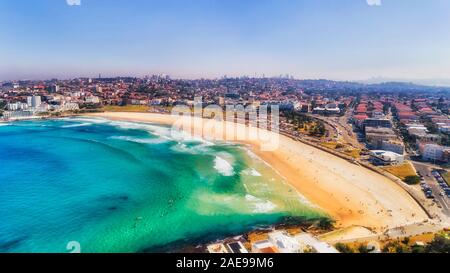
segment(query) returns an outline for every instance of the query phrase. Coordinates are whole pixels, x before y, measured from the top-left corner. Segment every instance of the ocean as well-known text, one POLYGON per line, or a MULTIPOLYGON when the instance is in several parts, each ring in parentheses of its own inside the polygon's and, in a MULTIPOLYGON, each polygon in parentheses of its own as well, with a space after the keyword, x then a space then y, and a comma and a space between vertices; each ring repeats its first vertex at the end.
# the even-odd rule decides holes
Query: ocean
POLYGON ((66 253, 72 250, 74 244, 80 252, 95 253, 131 253, 144 251, 151 252, 170 247, 201 243, 277 224, 288 218, 315 219, 323 216, 282 179, 279 175, 244 146, 227 143, 213 143, 198 139, 175 140, 171 137, 170 128, 162 125, 115 121, 93 118, 69 118, 65 119, 15 122, 0 125, 0 253, 66 253))

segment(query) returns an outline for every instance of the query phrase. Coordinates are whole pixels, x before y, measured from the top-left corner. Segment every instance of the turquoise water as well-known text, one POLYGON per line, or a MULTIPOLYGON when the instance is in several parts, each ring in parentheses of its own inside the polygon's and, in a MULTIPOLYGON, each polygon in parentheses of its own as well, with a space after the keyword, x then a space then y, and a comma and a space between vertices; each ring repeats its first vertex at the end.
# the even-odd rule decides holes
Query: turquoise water
POLYGON ((314 210, 271 169, 244 147, 223 143, 211 143, 200 140, 187 140, 180 142, 172 139, 169 128, 159 125, 112 121, 88 118, 38 121, 26 121, 0 125, 0 252, 67 252, 68 241, 80 242, 82 252, 123 252, 156 251, 185 244, 193 244, 247 231, 256 227, 275 224, 288 216, 310 218, 320 217, 319 213, 314 210))

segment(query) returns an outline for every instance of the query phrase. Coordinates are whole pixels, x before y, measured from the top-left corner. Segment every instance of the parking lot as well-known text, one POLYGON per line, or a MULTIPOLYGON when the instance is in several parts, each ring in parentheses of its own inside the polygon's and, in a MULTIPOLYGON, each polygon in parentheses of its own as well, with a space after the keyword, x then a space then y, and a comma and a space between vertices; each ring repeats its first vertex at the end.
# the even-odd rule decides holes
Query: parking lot
POLYGON ((441 176, 439 172, 427 164, 417 162, 413 162, 414 165, 419 174, 422 176, 422 180, 421 184, 422 190, 427 198, 432 199, 442 210, 447 216, 450 216, 450 189, 441 176))

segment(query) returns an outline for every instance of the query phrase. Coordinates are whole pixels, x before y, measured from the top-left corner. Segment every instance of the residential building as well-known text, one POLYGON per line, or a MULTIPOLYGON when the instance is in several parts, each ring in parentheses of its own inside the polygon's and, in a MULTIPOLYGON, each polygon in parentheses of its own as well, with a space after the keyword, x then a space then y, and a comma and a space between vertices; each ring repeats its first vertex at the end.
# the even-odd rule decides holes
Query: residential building
POLYGON ((381 144, 381 149, 386 151, 390 151, 398 154, 403 155, 405 151, 405 146, 403 142, 399 140, 383 140, 381 144))
POLYGON ((383 141, 387 141, 396 140, 397 136, 393 130, 389 128, 370 127, 366 127, 366 132, 365 134, 366 138, 366 142, 370 149, 380 149, 382 146, 383 141))
POLYGON ((388 128, 392 128, 392 122, 388 119, 369 118, 364 121, 364 126, 367 127, 375 127, 388 128))
POLYGON ((41 97, 39 96, 30 96, 28 97, 27 98, 27 103, 29 107, 33 108, 37 108, 41 105, 42 101, 41 103, 41 97))
POLYGON ((419 149, 422 155, 423 160, 430 161, 446 161, 448 160, 445 155, 450 151, 450 147, 445 147, 440 145, 434 144, 419 144, 419 149))

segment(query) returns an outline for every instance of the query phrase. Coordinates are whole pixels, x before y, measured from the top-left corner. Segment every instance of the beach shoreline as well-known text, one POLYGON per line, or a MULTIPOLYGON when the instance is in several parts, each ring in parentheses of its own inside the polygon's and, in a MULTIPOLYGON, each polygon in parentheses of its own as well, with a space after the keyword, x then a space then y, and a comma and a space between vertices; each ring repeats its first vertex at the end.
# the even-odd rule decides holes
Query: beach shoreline
MULTIPOLYGON (((257 140, 240 140, 235 142, 248 146, 250 150, 273 168, 292 186, 311 203, 336 220, 336 228, 343 228, 351 226, 363 226, 380 233, 391 228, 423 222, 428 220, 426 213, 406 191, 389 179, 377 173, 306 144, 282 135, 275 135, 278 139, 278 146, 275 150, 265 151, 260 148, 264 144, 257 140)), ((166 125, 173 125, 177 118, 171 115, 147 113, 112 112, 105 112, 82 115, 107 119, 134 122, 145 122, 166 125)), ((188 130, 205 133, 203 124, 189 123, 188 130), (203 128, 195 128, 199 126, 203 128)), ((225 130, 212 133, 225 136, 231 132, 225 130)), ((256 129, 273 138, 275 133, 268 132, 262 129, 256 129)), ((239 124, 236 131, 242 130, 247 126, 239 124)), ((218 123, 220 121, 208 120, 209 125, 218 123)), ((215 137, 208 133, 201 137, 215 137)))

